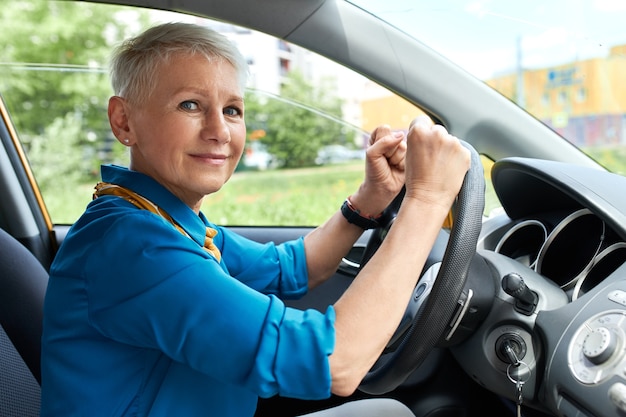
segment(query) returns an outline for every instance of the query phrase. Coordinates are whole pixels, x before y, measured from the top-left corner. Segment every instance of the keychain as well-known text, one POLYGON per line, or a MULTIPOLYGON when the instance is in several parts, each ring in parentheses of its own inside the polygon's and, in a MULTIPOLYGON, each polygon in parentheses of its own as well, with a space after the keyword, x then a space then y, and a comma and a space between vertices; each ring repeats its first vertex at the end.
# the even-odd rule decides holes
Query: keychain
POLYGON ((515 398, 517 413, 517 417, 522 417, 521 408, 523 401, 523 386, 530 377, 530 369, 527 364, 523 362, 518 360, 515 364, 508 364, 506 372, 507 372, 507 376, 511 382, 515 384, 515 398), (523 364, 528 370, 526 378, 522 378, 522 372, 519 371, 519 369, 523 364), (513 377, 511 371, 511 366, 518 371, 515 373, 516 377, 513 377))

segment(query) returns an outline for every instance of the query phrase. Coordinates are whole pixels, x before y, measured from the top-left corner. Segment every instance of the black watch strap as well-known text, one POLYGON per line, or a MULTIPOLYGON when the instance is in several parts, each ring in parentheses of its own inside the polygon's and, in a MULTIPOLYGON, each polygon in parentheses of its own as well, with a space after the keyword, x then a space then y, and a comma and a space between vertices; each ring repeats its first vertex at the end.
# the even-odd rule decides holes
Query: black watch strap
POLYGON ((346 198, 341 207, 341 211, 343 215, 349 223, 353 224, 365 230, 372 229, 379 227, 379 223, 375 218, 362 216, 359 211, 354 208, 346 198))

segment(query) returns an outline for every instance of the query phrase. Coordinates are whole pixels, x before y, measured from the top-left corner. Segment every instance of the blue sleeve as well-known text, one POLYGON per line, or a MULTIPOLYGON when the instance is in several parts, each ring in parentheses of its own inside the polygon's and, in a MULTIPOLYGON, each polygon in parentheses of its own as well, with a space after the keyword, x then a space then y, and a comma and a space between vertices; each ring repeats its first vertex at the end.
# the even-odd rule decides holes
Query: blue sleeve
MULTIPOLYGON (((330 373, 328 357, 333 352, 335 340, 333 307, 329 307, 325 314, 314 310, 301 311, 288 308, 276 296, 262 294, 229 275, 196 244, 166 224, 155 228, 155 216, 139 210, 131 216, 123 216, 104 231, 94 243, 97 251, 92 250, 84 261, 90 323, 102 334, 121 343, 143 348, 158 349, 168 356, 218 380, 244 386, 264 397, 278 394, 300 398, 315 399, 327 398, 330 394, 330 373), (126 221, 125 217, 133 217, 133 222, 126 221), (130 227, 137 233, 127 233, 130 227)), ((261 262, 264 271, 270 268, 261 262)))
POLYGON ((224 261, 231 275, 252 288, 265 294, 274 294, 284 299, 294 299, 301 298, 308 290, 308 273, 304 248, 303 238, 286 242, 276 245, 271 242, 263 244, 249 240, 221 226, 215 242, 221 249, 224 261))

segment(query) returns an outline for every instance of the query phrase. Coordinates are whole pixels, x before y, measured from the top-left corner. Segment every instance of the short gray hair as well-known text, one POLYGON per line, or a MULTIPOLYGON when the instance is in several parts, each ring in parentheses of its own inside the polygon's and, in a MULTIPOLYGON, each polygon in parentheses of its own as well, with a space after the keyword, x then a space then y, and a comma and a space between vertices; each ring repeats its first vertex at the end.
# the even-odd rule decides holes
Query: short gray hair
POLYGON ((180 53, 194 54, 198 53, 203 55, 209 60, 224 60, 231 64, 237 72, 241 89, 243 94, 247 82, 248 68, 247 62, 235 45, 225 36, 207 27, 194 24, 177 22, 161 24, 148 29, 136 37, 128 39, 115 49, 111 59, 110 72, 112 86, 115 94, 135 103, 141 103, 148 99, 154 88, 155 71, 159 64, 168 60, 173 54, 180 53))

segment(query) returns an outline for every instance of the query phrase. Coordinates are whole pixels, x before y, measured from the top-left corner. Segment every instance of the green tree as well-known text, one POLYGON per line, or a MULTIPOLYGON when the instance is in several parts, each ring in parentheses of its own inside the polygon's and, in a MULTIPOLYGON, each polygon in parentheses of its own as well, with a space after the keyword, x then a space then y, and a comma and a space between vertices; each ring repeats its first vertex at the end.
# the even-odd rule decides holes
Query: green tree
POLYGON ((342 114, 342 101, 332 93, 331 80, 327 80, 316 87, 306 81, 300 72, 294 70, 288 74, 281 91, 281 97, 260 97, 252 92, 246 96, 246 115, 249 133, 264 129, 265 135, 259 139, 267 148, 269 152, 277 158, 280 167, 290 168, 314 165, 318 150, 325 145, 346 142, 346 135, 341 124, 337 123, 342 114))
POLYGON ((33 135, 30 139, 29 159, 32 166, 38 167, 37 174, 38 185, 44 190, 64 188, 80 182, 84 177, 85 172, 91 170, 84 155, 77 155, 77 148, 72 145, 78 143, 83 133, 80 121, 69 112, 64 118, 56 118, 44 131, 41 135, 33 135), (76 164, 68 164, 67 161, 74 161, 76 164), (83 166, 80 165, 82 159, 83 166))
POLYGON ((134 16, 120 17, 121 8, 116 6, 45 0, 4 1, 0 10, 0 17, 4 23, 0 57, 3 74, 0 84, 0 89, 40 182, 47 182, 38 172, 61 172, 65 170, 87 174, 94 169, 83 169, 86 161, 96 168, 103 156, 110 159, 117 157, 101 153, 111 141, 106 113, 107 104, 111 89, 108 79, 107 62, 113 46, 130 34, 129 24, 147 24, 147 12, 136 12, 134 16), (52 154, 67 154, 58 162, 64 166, 54 167, 52 154), (83 148, 82 152, 63 152, 63 147, 83 148), (60 138, 51 138, 49 134, 59 134, 60 138))

